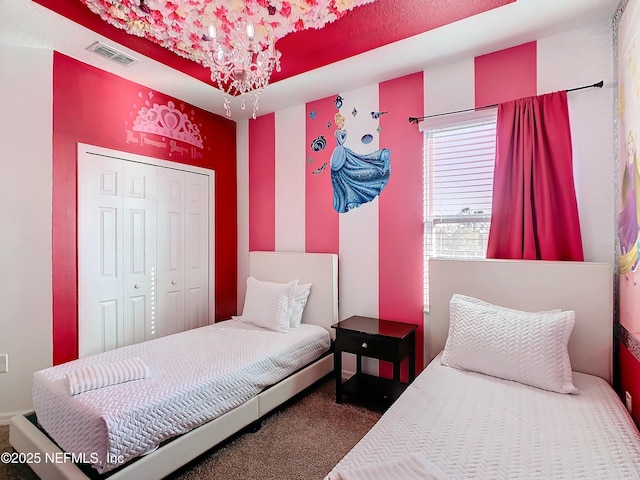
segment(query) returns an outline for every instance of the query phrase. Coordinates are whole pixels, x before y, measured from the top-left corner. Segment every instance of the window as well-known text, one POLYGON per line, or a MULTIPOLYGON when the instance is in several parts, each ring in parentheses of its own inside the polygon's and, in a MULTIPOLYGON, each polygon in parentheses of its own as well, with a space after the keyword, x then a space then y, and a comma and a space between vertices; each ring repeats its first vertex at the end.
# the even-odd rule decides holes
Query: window
POLYGON ((491 214, 493 177, 495 159, 496 109, 467 112, 463 118, 437 117, 423 121, 421 125, 424 135, 424 292, 425 309, 429 307, 428 272, 428 258, 433 257, 456 258, 485 258, 491 214))

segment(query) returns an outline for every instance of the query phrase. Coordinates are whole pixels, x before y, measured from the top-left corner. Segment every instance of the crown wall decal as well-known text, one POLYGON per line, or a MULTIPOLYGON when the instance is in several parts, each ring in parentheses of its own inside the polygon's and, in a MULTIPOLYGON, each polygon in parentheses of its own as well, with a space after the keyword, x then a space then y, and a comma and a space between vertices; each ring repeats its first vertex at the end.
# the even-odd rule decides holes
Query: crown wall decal
POLYGON ((174 102, 168 101, 166 105, 160 105, 155 102, 151 108, 144 107, 140 109, 132 127, 133 131, 151 133, 161 135, 188 143, 199 148, 203 148, 203 143, 199 128, 189 120, 188 115, 176 109, 174 102))

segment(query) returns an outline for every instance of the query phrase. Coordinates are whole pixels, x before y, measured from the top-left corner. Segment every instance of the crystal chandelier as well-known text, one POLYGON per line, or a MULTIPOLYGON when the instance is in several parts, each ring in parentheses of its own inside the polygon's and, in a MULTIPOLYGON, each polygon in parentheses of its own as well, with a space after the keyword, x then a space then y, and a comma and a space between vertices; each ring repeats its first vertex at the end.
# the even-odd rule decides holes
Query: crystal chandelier
POLYGON ((239 96, 242 110, 246 108, 246 103, 247 96, 253 110, 253 118, 256 118, 259 97, 268 84, 271 75, 274 69, 280 72, 280 58, 281 54, 275 47, 275 40, 271 34, 267 32, 262 39, 257 39, 254 25, 247 19, 246 4, 243 17, 234 23, 231 30, 225 39, 219 39, 216 27, 212 23, 203 38, 208 45, 210 54, 209 67, 211 71, 211 78, 223 93, 226 115, 231 117, 231 98, 239 96))

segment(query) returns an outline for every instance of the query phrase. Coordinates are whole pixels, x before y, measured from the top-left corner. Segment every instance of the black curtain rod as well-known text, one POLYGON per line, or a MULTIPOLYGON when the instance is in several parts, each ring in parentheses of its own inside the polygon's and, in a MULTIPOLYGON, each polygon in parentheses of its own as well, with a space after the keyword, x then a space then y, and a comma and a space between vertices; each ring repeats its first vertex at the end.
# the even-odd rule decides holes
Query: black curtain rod
MULTIPOLYGON (((409 117, 408 121, 411 123, 418 123, 422 120, 429 118, 466 112, 471 111, 475 111, 498 106, 498 104, 492 104, 479 107, 447 112, 436 114, 429 115, 421 117, 409 117)), ((601 81, 596 83, 589 85, 567 89, 564 91, 569 92, 590 88, 602 88, 605 82, 601 81)))

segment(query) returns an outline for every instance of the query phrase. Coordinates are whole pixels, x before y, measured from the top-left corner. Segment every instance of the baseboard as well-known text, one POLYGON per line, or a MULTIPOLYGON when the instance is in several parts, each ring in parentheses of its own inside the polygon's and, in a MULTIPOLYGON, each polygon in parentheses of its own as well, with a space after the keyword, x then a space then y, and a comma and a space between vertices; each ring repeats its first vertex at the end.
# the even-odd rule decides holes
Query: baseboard
POLYGON ((31 410, 22 410, 24 411, 2 412, 0 414, 0 426, 5 426, 10 424, 10 421, 13 416, 19 415, 23 415, 31 412, 31 410))

